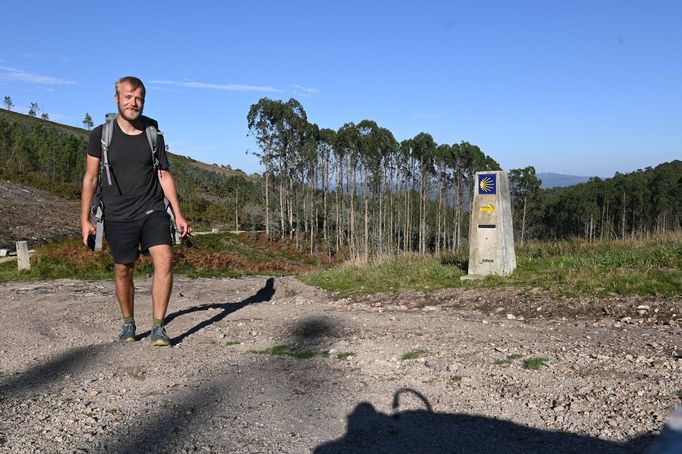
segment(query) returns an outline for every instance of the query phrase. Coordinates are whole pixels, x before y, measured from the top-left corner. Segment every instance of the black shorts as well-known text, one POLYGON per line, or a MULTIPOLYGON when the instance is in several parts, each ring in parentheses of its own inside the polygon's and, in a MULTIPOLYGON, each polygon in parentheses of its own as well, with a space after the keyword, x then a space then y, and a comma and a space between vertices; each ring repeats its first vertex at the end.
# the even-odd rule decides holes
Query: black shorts
POLYGON ((155 211, 138 220, 127 221, 105 221, 104 225, 107 241, 110 247, 114 263, 121 264, 130 264, 135 262, 139 256, 140 252, 146 253, 150 247, 160 245, 172 245, 172 241, 170 229, 170 216, 164 211, 155 211))

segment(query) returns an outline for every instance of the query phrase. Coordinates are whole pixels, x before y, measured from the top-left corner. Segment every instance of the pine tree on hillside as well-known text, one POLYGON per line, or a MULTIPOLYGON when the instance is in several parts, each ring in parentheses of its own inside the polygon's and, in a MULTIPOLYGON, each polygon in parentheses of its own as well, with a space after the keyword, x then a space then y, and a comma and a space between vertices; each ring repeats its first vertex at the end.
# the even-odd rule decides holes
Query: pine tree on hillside
POLYGON ((82 122, 87 128, 89 130, 93 127, 94 123, 89 113, 86 113, 82 122))
POLYGON ((38 103, 32 102, 29 109, 28 114, 30 116, 36 117, 40 109, 38 103))

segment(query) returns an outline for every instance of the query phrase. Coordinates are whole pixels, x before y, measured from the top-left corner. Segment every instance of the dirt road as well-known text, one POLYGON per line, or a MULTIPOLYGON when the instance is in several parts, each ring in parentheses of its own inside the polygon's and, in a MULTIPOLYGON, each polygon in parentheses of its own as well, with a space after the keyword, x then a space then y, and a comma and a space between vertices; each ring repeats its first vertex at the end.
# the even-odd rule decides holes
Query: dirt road
POLYGON ((0 289, 0 452, 235 452, 240 453, 435 452, 643 452, 680 400, 682 336, 680 298, 669 300, 556 301, 540 294, 522 295, 514 291, 450 290, 431 295, 374 296, 370 298, 338 299, 289 278, 254 277, 239 279, 177 279, 169 313, 168 328, 174 344, 171 348, 151 347, 146 337, 150 322, 149 279, 136 280, 138 342, 123 345, 112 342, 121 323, 111 283, 70 281, 2 283, 0 289), (537 357, 538 370, 524 368, 524 362, 537 357), (416 359, 400 359, 410 351, 416 359))

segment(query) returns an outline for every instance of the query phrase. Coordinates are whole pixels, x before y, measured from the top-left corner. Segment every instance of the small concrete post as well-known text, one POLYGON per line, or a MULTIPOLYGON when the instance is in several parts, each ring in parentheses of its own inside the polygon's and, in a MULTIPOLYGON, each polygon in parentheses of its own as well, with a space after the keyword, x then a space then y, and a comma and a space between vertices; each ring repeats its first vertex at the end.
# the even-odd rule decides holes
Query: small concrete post
POLYGON ((16 241, 16 245, 18 268, 19 271, 24 270, 30 270, 30 260, 29 253, 26 241, 21 241, 17 242, 16 241))
POLYGON ((507 174, 501 171, 490 171, 486 172, 476 172, 474 193, 469 232, 469 241, 470 249, 468 269, 468 274, 461 279, 474 279, 494 274, 506 276, 512 273, 516 268, 516 262, 513 233, 509 186, 507 174))

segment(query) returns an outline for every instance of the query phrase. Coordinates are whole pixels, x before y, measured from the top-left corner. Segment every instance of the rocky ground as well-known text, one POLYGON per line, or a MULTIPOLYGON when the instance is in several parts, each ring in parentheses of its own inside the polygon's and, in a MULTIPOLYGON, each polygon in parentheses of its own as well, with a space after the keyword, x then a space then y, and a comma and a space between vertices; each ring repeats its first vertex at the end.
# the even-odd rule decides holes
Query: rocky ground
POLYGON ((430 295, 409 294, 340 299, 287 278, 252 277, 240 279, 177 279, 168 319, 173 347, 150 347, 147 337, 150 322, 149 279, 136 280, 139 342, 124 345, 112 342, 120 324, 112 283, 71 281, 1 283, 0 295, 0 452, 234 452, 238 453, 455 452, 645 452, 679 402, 682 389, 682 298, 555 300, 539 291, 522 293, 509 290, 449 290, 430 295), (537 370, 523 367, 532 358, 543 358, 537 370), (402 359, 407 352, 414 352, 415 359, 402 359))

